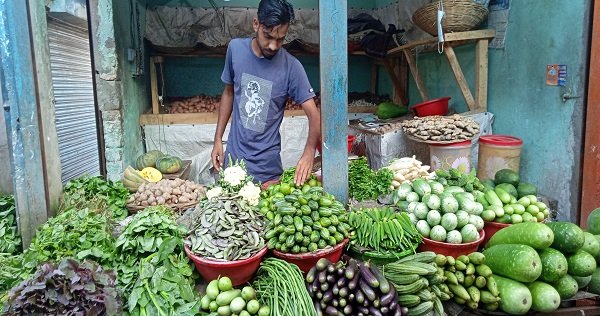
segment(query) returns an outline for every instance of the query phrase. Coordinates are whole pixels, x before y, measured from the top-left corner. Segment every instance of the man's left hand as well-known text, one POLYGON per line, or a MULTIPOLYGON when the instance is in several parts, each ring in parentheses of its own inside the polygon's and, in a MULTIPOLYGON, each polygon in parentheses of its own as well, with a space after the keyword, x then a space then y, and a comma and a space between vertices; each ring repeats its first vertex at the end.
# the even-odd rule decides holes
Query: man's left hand
POLYGON ((298 163, 296 169, 294 177, 294 183, 298 186, 303 185, 309 178, 312 172, 312 168, 314 163, 314 158, 309 155, 303 154, 298 163))

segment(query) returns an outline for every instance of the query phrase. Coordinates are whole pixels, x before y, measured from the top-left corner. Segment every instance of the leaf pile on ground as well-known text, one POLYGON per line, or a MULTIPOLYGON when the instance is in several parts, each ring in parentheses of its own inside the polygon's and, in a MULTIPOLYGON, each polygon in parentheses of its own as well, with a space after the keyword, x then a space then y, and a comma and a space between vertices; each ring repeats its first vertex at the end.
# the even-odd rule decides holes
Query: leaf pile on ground
POLYGON ((51 263, 46 263, 41 266, 32 278, 23 282, 11 290, 3 314, 8 316, 17 315, 116 315, 120 312, 122 304, 116 285, 116 275, 111 271, 105 271, 95 263, 87 261, 80 263, 72 259, 65 259, 57 266, 51 263))
POLYGON ((116 181, 106 180, 99 176, 93 177, 82 177, 70 180, 64 187, 64 204, 63 209, 74 208, 85 208, 89 200, 94 199, 100 199, 104 201, 113 218, 118 219, 124 219, 128 213, 126 208, 126 204, 130 194, 128 189, 124 187, 120 181, 116 181))
POLYGON ((8 254, 16 253, 21 251, 21 239, 17 229, 16 214, 16 210, 14 196, 10 195, 0 196, 0 253, 10 253, 8 254))

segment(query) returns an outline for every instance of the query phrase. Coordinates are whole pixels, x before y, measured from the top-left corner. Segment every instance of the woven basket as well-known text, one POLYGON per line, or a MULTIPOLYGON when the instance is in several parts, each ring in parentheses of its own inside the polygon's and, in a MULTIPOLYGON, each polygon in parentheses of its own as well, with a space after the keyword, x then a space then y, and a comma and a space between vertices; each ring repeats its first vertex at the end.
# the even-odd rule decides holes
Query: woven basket
MULTIPOLYGON (((442 28, 445 33, 450 32, 460 32, 472 30, 481 24, 487 16, 488 12, 487 8, 471 0, 443 0, 442 4, 446 15, 442 18, 442 28)), ((428 33, 435 36, 437 35, 437 26, 436 21, 439 1, 435 0, 433 2, 418 9, 413 15, 413 23, 428 33)))

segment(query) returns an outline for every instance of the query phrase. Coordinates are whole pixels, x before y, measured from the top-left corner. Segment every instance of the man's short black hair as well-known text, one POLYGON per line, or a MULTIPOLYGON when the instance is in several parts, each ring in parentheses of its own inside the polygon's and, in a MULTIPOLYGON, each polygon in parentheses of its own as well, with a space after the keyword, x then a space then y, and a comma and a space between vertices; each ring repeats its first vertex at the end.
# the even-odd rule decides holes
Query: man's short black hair
POLYGON ((257 13, 259 22, 266 27, 269 28, 279 25, 289 24, 290 22, 294 20, 294 14, 293 7, 288 1, 284 0, 261 0, 259 4, 257 13))

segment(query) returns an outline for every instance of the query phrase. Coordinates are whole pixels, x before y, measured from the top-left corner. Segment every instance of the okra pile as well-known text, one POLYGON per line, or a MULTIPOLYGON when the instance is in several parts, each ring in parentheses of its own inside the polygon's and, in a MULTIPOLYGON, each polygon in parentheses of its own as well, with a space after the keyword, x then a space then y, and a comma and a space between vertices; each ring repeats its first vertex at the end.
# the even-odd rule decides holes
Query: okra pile
POLYGON ((322 257, 317 263, 307 274, 306 279, 308 292, 313 299, 314 305, 319 315, 333 315, 382 316, 386 315, 399 316, 406 313, 398 303, 398 299, 396 291, 376 266, 366 263, 351 259, 346 263, 340 261, 334 264, 322 257))
POLYGON ((305 185, 300 189, 289 184, 285 183, 270 186, 264 194, 259 204, 261 211, 266 213, 269 220, 268 228, 265 235, 269 248, 286 253, 304 253, 335 246, 349 236, 350 227, 347 222, 347 213, 343 204, 338 201, 331 195, 323 191, 321 186, 315 186, 305 185))
POLYGON ((383 274, 396 290, 398 297, 398 304, 407 308, 407 315, 426 315, 433 311, 438 315, 444 315, 444 308, 441 301, 450 299, 450 295, 444 291, 444 283, 445 278, 442 270, 437 268, 435 262, 436 254, 432 252, 422 252, 409 256, 405 257, 393 263, 384 264, 382 268, 383 274))
POLYGON ((391 207, 382 207, 380 208, 363 208, 349 212, 349 223, 352 228, 351 241, 354 245, 361 247, 369 248, 382 253, 393 253, 402 252, 409 249, 414 253, 422 240, 422 237, 417 230, 406 213, 402 212, 395 212, 391 207))
POLYGON ((438 273, 443 273, 446 282, 439 287, 446 294, 445 299, 452 297, 456 303, 466 306, 474 310, 478 308, 481 304, 484 309, 491 311, 498 309, 500 300, 498 289, 491 270, 485 263, 485 256, 479 252, 474 252, 468 255, 462 255, 456 258, 439 254, 435 258, 435 262, 438 268, 438 273))

